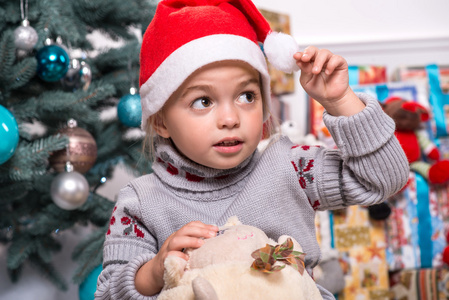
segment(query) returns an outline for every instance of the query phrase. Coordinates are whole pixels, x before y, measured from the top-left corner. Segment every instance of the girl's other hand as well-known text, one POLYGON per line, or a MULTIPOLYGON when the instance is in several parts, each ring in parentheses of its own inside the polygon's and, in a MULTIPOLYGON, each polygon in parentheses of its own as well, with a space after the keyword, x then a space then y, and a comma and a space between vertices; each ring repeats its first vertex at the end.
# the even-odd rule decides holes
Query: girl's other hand
POLYGON ((205 224, 199 221, 194 221, 185 225, 169 236, 163 244, 155 257, 141 267, 137 272, 135 280, 136 288, 141 294, 150 296, 159 292, 163 288, 164 261, 170 254, 188 260, 188 256, 182 250, 186 248, 198 248, 202 246, 204 242, 204 239, 216 236, 218 230, 218 226, 205 224))

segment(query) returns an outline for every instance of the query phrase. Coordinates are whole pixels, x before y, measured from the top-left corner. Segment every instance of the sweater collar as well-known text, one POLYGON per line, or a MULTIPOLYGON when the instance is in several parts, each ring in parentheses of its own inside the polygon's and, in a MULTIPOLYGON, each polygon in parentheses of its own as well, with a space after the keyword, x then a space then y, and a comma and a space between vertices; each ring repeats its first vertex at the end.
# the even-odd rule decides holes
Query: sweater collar
POLYGON ((245 183, 246 177, 252 170, 259 155, 257 150, 249 157, 239 165, 231 169, 224 170, 211 168, 198 164, 184 156, 175 148, 170 139, 160 138, 155 141, 155 160, 152 167, 153 171, 164 183, 183 195, 183 197, 212 200, 227 197, 239 191, 245 183))

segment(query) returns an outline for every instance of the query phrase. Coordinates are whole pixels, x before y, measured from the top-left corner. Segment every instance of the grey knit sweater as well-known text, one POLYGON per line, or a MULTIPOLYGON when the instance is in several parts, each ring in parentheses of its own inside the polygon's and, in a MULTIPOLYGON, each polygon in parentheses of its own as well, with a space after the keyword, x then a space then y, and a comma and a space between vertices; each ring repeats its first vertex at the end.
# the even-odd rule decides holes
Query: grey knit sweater
MULTIPOLYGON (((157 296, 147 297, 138 293, 134 284, 135 275, 138 269, 155 255, 169 235, 190 221, 199 220, 208 224, 223 225, 230 216, 236 216, 245 224, 257 226, 266 232, 269 237, 275 240, 284 234, 294 237, 301 245, 306 255, 306 266, 309 271, 319 262, 320 249, 316 239, 314 223, 315 210, 336 209, 351 205, 369 205, 381 202, 402 188, 408 177, 408 161, 394 134, 395 124, 382 110, 377 101, 365 95, 358 95, 368 105, 362 112, 350 117, 333 117, 325 112, 324 120, 338 147, 338 151, 312 146, 295 146, 285 137, 280 138, 261 153, 257 151, 239 166, 229 170, 216 170, 199 165, 185 158, 176 151, 167 139, 159 143, 156 150, 157 158, 153 165, 154 173, 135 179, 122 189, 112 215, 109 229, 104 246, 104 268, 98 280, 96 299, 156 299, 157 296)), ((319 287, 324 299, 334 299, 330 293, 319 287)))

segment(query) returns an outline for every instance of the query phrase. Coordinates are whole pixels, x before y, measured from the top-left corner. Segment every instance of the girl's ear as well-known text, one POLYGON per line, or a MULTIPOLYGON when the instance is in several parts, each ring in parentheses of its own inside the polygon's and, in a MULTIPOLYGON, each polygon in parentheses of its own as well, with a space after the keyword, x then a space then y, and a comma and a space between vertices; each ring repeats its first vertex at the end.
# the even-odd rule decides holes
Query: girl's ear
POLYGON ((161 113, 159 112, 157 113, 151 117, 151 124, 158 135, 165 138, 169 138, 170 136, 169 132, 164 123, 164 119, 161 113))

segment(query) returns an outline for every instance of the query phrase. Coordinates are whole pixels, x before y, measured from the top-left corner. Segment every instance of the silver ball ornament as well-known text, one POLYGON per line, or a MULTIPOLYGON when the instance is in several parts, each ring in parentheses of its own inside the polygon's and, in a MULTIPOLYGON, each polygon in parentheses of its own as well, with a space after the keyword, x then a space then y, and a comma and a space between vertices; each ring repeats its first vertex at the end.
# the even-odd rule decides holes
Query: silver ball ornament
POLYGON ((83 90, 86 91, 89 87, 92 80, 92 72, 91 68, 88 63, 84 62, 86 61, 81 61, 80 64, 80 85, 83 90))
POLYGON ((14 42, 17 49, 25 51, 31 51, 34 47, 36 44, 38 40, 38 35, 35 29, 29 25, 29 21, 25 19, 25 20, 22 21, 22 25, 15 29, 14 34, 14 42))
POLYGON ((51 197, 56 205, 61 208, 67 210, 73 210, 78 208, 82 206, 86 201, 89 195, 89 185, 87 181, 84 176, 79 173, 75 171, 59 173, 52 182, 50 191, 51 197))
POLYGON ((73 91, 77 90, 81 88, 82 90, 86 91, 90 85, 92 78, 92 72, 90 67, 85 61, 81 61, 78 59, 74 58, 70 60, 70 61, 68 70, 64 77, 60 81, 65 90, 69 91, 73 91))
POLYGON ((69 67, 66 73, 63 78, 60 79, 61 83, 66 91, 74 91, 78 89, 80 85, 80 78, 81 76, 80 71, 81 67, 80 63, 78 59, 75 58, 70 60, 69 67))

